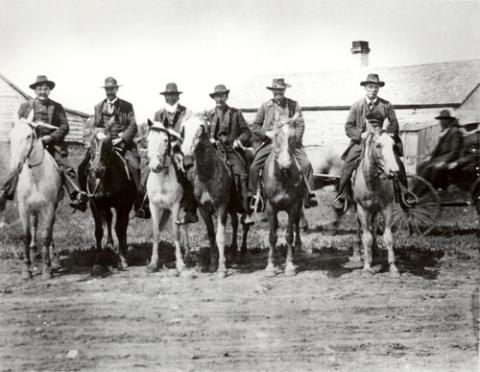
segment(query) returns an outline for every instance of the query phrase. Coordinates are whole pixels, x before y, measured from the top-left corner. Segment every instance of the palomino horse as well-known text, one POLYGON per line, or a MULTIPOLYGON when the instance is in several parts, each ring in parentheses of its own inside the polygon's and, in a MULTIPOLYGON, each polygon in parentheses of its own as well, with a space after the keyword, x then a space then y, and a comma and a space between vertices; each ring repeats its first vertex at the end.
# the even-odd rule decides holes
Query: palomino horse
POLYGON ((63 196, 62 185, 62 178, 54 159, 43 147, 41 140, 37 134, 36 127, 45 126, 52 129, 58 129, 47 124, 32 122, 31 115, 27 120, 19 119, 10 133, 11 148, 10 167, 11 171, 20 173, 17 187, 18 209, 24 232, 24 266, 22 270, 22 278, 27 279, 32 278, 31 267, 30 248, 35 245, 37 227, 39 220, 44 224, 42 251, 43 266, 42 271, 42 277, 49 280, 52 276, 52 261, 54 253, 53 244, 53 228, 56 210, 63 196))
POLYGON ((292 276, 296 274, 296 268, 293 262, 293 238, 295 232, 295 248, 301 248, 300 227, 300 221, 302 214, 303 199, 305 192, 305 185, 298 165, 293 158, 295 142, 294 129, 291 125, 286 124, 275 129, 273 140, 273 150, 265 162, 263 173, 264 187, 264 191, 266 199, 266 210, 268 215, 270 228, 269 240, 270 246, 266 271, 267 276, 271 276, 275 275, 274 253, 277 241, 278 215, 278 211, 285 211, 288 215, 288 219, 286 235, 287 251, 285 271, 286 276, 292 276))
MULTIPOLYGON (((185 137, 181 147, 187 164, 190 158, 193 162, 193 167, 190 173, 193 180, 195 197, 199 205, 200 212, 206 224, 210 247, 210 271, 218 270, 218 276, 222 278, 226 276, 225 243, 225 227, 228 213, 232 221, 232 253, 235 254, 237 249, 237 241, 238 217, 233 205, 233 179, 232 174, 225 161, 220 157, 209 138, 209 132, 205 118, 197 114, 187 117, 184 122, 185 137), (213 219, 215 213, 217 217, 217 231, 215 235, 213 219)), ((244 224, 243 231, 242 253, 245 253, 248 229, 244 224)))
MULTIPOLYGON (((364 261, 363 272, 372 274, 372 247, 376 239, 376 217, 379 213, 383 216, 384 225, 383 242, 388 251, 388 262, 392 276, 398 276, 399 272, 395 264, 395 259, 393 247, 394 243, 391 229, 393 208, 395 199, 393 176, 399 172, 399 167, 394 152, 394 140, 388 132, 379 128, 374 130, 367 122, 367 135, 364 141, 364 154, 358 165, 353 182, 353 199, 356 205, 358 224, 361 230, 361 235, 364 252, 364 261)), ((353 254, 359 255, 359 251, 353 254)))
MULTIPOLYGON (((160 233, 164 228, 170 216, 172 217, 172 227, 175 244, 176 268, 179 273, 183 272, 185 265, 182 255, 180 241, 180 230, 177 223, 183 195, 183 187, 179 182, 177 176, 177 171, 174 164, 176 160, 173 150, 175 144, 181 142, 181 138, 175 131, 165 128, 161 123, 148 120, 149 130, 147 137, 148 147, 148 157, 149 161, 148 166, 151 170, 147 182, 147 190, 152 218, 153 238, 153 245, 150 263, 147 267, 148 272, 154 272, 158 270, 158 254, 160 238, 160 233)), ((184 226, 186 239, 185 256, 185 260, 189 260, 190 250, 188 235, 188 225, 184 226)))
POLYGON ((125 269, 128 265, 126 260, 127 244, 127 231, 129 220, 129 213, 132 207, 136 194, 134 182, 130 178, 126 165, 113 146, 111 137, 102 129, 95 129, 91 142, 91 158, 86 181, 86 189, 90 200, 89 204, 94 218, 97 256, 92 272, 94 274, 101 274, 105 269, 103 260, 101 256, 103 235, 104 231, 103 224, 107 226, 107 246, 113 248, 112 225, 112 208, 116 211, 115 229, 118 240, 118 251, 120 259, 120 267, 125 269))

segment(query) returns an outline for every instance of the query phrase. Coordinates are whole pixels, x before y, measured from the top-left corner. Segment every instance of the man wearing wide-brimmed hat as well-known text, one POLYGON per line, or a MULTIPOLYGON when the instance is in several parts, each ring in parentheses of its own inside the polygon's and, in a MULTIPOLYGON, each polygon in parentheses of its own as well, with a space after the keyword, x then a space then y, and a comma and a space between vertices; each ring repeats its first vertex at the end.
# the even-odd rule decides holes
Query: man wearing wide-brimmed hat
MULTIPOLYGON (((114 77, 106 77, 103 88, 107 97, 97 104, 94 109, 94 127, 101 128, 106 128, 113 139, 112 143, 121 153, 127 164, 131 177, 135 184, 138 193, 140 189, 140 160, 136 144, 134 140, 138 130, 133 107, 131 103, 117 97, 118 90, 120 86, 114 77)), ((90 151, 87 151, 84 159, 79 167, 79 176, 81 187, 86 189, 87 169, 90 159, 90 151)), ((139 195, 136 199, 134 206, 135 210, 138 210, 141 200, 139 195)))
POLYGON ((272 80, 272 85, 265 87, 273 93, 272 99, 262 104, 257 113, 252 125, 252 132, 265 143, 257 150, 254 160, 251 165, 249 184, 249 193, 253 198, 256 193, 259 181, 259 173, 272 150, 271 139, 273 135, 273 130, 277 123, 289 123, 293 124, 295 131, 296 145, 294 154, 303 174, 307 188, 307 192, 305 198, 305 207, 309 207, 317 205, 314 193, 310 191, 313 187, 313 170, 302 143, 305 125, 299 104, 295 101, 285 96, 285 91, 290 85, 286 83, 283 78, 277 78, 272 80))
POLYGON ((210 125, 210 134, 212 139, 216 142, 217 150, 226 158, 229 165, 232 169, 235 179, 235 188, 240 197, 240 202, 243 213, 242 219, 244 223, 252 224, 253 220, 248 221, 247 216, 249 212, 248 187, 248 161, 244 152, 243 147, 250 146, 251 131, 246 122, 241 111, 228 105, 227 101, 229 97, 230 90, 223 84, 217 84, 209 95, 215 100, 216 106, 207 113, 207 118, 210 125))
POLYGON ((421 164, 417 165, 417 174, 421 176, 438 188, 445 189, 448 185, 448 168, 449 164, 457 160, 460 154, 462 143, 462 135, 458 127, 456 118, 452 116, 449 110, 445 109, 440 111, 439 115, 434 118, 440 121, 441 129, 439 140, 436 146, 429 157, 421 164))
POLYGON ((346 135, 352 140, 342 157, 344 161, 338 185, 338 194, 334 202, 333 208, 339 215, 344 213, 348 208, 351 191, 350 179, 357 165, 362 153, 362 141, 366 135, 366 116, 381 124, 384 129, 392 134, 395 141, 395 151, 400 170, 399 182, 404 186, 400 188, 405 191, 400 199, 402 206, 406 208, 412 206, 415 200, 413 195, 407 191, 407 182, 405 168, 400 158, 402 155, 402 144, 399 135, 399 125, 392 104, 378 96, 378 90, 386 84, 380 80, 379 75, 370 73, 365 80, 360 82, 360 85, 364 87, 366 94, 363 98, 353 104, 350 109, 345 126, 346 135))
MULTIPOLYGON (((35 91, 36 97, 21 104, 18 113, 19 118, 28 118, 33 110, 33 121, 46 123, 57 127, 57 130, 48 129, 44 127, 39 127, 39 132, 43 145, 53 157, 62 171, 64 184, 70 196, 71 200, 70 205, 74 208, 83 211, 87 208, 87 198, 86 193, 82 192, 79 186, 76 173, 69 161, 68 156, 67 146, 64 140, 69 131, 69 126, 66 114, 61 104, 58 103, 49 98, 50 92, 55 87, 55 83, 43 75, 39 75, 34 83, 30 84, 30 88, 35 91)), ((19 175, 15 173, 9 178, 0 192, 0 211, 5 207, 5 200, 12 200, 14 196, 19 175)))
MULTIPOLYGON (((178 133, 183 138, 184 134, 183 125, 183 120, 187 112, 187 108, 180 104, 180 96, 183 92, 179 90, 176 83, 172 82, 166 84, 165 89, 160 94, 165 98, 165 106, 154 114, 154 121, 162 123, 165 128, 171 129, 178 133)), ((176 222, 178 224, 188 224, 198 222, 197 207, 192 185, 183 171, 177 168, 177 175, 179 183, 182 185, 184 192, 182 203, 183 208, 185 212, 176 222)), ((141 207, 135 215, 140 218, 150 218, 149 204, 146 187, 147 182, 150 171, 148 167, 145 167, 142 172, 141 183, 141 190, 143 195, 141 207)))

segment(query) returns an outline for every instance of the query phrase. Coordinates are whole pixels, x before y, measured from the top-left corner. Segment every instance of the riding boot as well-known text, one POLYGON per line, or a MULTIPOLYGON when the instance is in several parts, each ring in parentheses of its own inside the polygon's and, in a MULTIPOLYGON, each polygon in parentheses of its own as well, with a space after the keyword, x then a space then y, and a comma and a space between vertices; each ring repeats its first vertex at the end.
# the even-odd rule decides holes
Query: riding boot
POLYGON ((64 183, 64 185, 68 192, 71 200, 69 204, 71 207, 82 212, 85 212, 87 208, 88 197, 86 192, 82 191, 80 188, 73 169, 69 170, 63 169, 62 172, 64 183), (75 177, 74 179, 72 176, 72 171, 75 177))
POLYGON ((13 200, 15 195, 16 188, 18 183, 19 177, 17 172, 13 172, 5 181, 3 186, 0 190, 0 212, 1 212, 5 209, 7 200, 13 200))
POLYGON ((146 189, 147 182, 150 171, 148 166, 141 175, 140 186, 137 197, 136 203, 138 203, 138 208, 135 208, 135 217, 143 219, 147 219, 151 218, 151 212, 149 206, 149 201, 146 189))
POLYGON ((183 217, 179 218, 175 223, 180 225, 187 224, 195 223, 199 221, 197 213, 197 203, 195 198, 194 191, 192 183, 188 180, 187 175, 183 172, 177 169, 177 175, 179 183, 182 185, 184 193, 182 201, 183 208, 185 213, 184 213, 183 217))
POLYGON ((349 204, 349 190, 351 189, 350 182, 350 178, 349 180, 350 175, 342 174, 339 180, 338 187, 337 186, 338 191, 337 195, 332 206, 332 208, 337 215, 340 216, 344 214, 348 210, 349 204))

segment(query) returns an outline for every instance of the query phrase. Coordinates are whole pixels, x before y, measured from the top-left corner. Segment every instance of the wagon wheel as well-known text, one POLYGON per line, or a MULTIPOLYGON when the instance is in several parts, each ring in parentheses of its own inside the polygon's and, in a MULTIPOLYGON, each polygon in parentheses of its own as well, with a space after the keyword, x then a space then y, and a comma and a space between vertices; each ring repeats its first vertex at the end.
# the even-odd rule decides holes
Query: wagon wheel
POLYGON ((418 202, 416 206, 406 211, 401 208, 399 204, 395 204, 393 215, 393 222, 392 226, 397 233, 402 231, 406 232, 409 236, 425 236, 434 228, 440 215, 441 207, 440 197, 432 184, 423 178, 412 174, 407 174, 408 184, 408 189, 417 196, 418 202))

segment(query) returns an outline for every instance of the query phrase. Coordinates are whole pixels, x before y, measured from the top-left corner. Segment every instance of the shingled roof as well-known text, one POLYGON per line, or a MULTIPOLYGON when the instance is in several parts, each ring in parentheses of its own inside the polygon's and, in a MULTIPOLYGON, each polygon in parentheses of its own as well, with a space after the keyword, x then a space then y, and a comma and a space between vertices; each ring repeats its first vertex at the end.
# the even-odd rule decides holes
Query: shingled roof
MULTIPOLYGON (((367 73, 378 73, 381 79, 386 82, 379 95, 392 102, 395 106, 409 108, 459 106, 480 86, 480 59, 471 60, 392 67, 369 68, 358 70, 345 70, 287 74, 282 76, 292 87, 287 92, 289 97, 298 100, 302 107, 314 109, 346 109, 363 95, 363 88, 359 86, 359 82, 365 78, 367 73)), ((264 101, 270 98, 271 94, 265 88, 277 75, 256 76, 239 88, 231 92, 232 102, 238 107, 244 109, 256 109, 264 101)))

